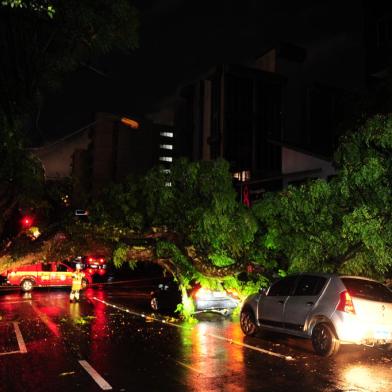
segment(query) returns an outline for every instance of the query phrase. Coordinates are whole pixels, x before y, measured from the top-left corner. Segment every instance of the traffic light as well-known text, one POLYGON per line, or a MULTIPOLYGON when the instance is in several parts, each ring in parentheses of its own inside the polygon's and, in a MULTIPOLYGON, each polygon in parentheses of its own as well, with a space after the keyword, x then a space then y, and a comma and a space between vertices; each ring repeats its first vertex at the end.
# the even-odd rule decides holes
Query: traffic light
POLYGON ((28 215, 24 216, 23 217, 21 223, 22 223, 22 227, 26 229, 30 228, 32 226, 33 222, 33 220, 31 216, 26 216, 28 215))

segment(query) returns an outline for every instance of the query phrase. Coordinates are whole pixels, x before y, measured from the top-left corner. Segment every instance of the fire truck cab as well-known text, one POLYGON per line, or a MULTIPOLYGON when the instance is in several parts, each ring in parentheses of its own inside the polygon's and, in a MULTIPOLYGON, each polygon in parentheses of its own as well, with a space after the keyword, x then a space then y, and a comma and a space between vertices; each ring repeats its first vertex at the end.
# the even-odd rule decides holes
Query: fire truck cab
MULTIPOLYGON (((35 264, 20 266, 7 272, 7 283, 13 286, 20 286, 23 291, 27 292, 31 291, 34 287, 52 287, 71 286, 74 269, 60 262, 53 262, 43 263, 44 262, 35 264)), ((92 281, 90 274, 86 272, 82 284, 82 288, 86 288, 92 281)))

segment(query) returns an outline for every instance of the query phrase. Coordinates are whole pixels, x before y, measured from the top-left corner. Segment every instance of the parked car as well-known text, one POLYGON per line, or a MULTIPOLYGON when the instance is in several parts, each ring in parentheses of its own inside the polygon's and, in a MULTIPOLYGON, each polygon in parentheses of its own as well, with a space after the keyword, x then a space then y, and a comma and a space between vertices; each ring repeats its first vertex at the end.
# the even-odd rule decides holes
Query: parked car
MULTIPOLYGON (((188 290, 188 294, 192 299, 194 303, 196 313, 207 312, 216 312, 226 316, 230 315, 239 303, 239 299, 236 293, 224 291, 215 291, 204 288, 197 284, 193 284, 190 290, 188 290)), ((150 305, 153 310, 158 311, 174 312, 178 304, 180 304, 182 300, 178 285, 172 279, 168 279, 161 282, 155 290, 151 292, 151 296, 150 305)))
POLYGON ((392 291, 384 285, 376 281, 362 277, 346 276, 341 276, 330 274, 308 274, 304 273, 285 277, 275 283, 265 292, 259 292, 248 297, 243 304, 240 315, 240 325, 245 335, 255 335, 259 329, 275 331, 307 338, 311 338, 313 347, 316 353, 322 356, 330 356, 336 353, 339 349, 340 344, 358 344, 377 345, 388 344, 392 342, 392 291))
MULTIPOLYGON (((41 262, 36 264, 29 265, 25 265, 8 270, 6 274, 8 284, 14 286, 20 286, 23 291, 27 292, 31 291, 34 287, 52 287, 71 286, 72 282, 72 276, 75 269, 61 262, 51 262, 45 263, 41 262)), ((85 272, 85 276, 82 282, 82 289, 86 288, 88 284, 92 284, 92 278, 90 274, 85 272)))

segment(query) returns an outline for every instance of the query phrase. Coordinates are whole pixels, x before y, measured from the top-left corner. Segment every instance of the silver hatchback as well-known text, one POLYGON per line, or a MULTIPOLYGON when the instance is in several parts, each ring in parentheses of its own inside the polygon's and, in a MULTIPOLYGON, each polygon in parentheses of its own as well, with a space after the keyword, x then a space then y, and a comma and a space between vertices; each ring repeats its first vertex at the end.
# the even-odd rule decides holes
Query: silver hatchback
POLYGON ((339 350, 340 344, 356 344, 379 345, 392 343, 392 291, 384 285, 376 281, 362 277, 346 276, 340 276, 332 274, 322 274, 304 273, 286 277, 276 282, 265 292, 261 291, 248 297, 242 307, 240 317, 241 328, 245 335, 255 335, 259 329, 270 330, 312 339, 312 344, 316 353, 323 356, 331 356, 339 350))

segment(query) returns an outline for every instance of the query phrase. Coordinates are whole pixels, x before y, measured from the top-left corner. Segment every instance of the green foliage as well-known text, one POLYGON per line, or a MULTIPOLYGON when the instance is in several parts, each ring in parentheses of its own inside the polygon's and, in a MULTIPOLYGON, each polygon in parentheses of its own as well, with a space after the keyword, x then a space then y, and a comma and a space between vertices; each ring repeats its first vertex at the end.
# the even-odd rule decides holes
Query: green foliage
POLYGON ((313 181, 298 188, 291 187, 277 194, 270 194, 255 206, 253 210, 259 221, 263 242, 270 255, 280 260, 280 265, 287 265, 290 271, 319 271, 349 273, 375 277, 380 277, 391 271, 392 265, 391 189, 392 149, 392 116, 375 116, 367 121, 361 128, 348 133, 342 138, 342 142, 335 156, 338 173, 330 183, 322 180, 313 181))
MULTIPOLYGON (((257 230, 257 223, 251 211, 237 202, 227 162, 221 160, 205 162, 189 162, 185 159, 175 162, 170 173, 164 172, 161 167, 154 168, 143 178, 130 180, 123 184, 112 185, 92 207, 92 220, 95 225, 112 232, 121 230, 125 232, 130 229, 139 232, 156 227, 180 235, 183 249, 179 249, 177 245, 169 241, 159 241, 156 245, 157 256, 172 259, 192 276, 194 268, 184 253, 184 247, 189 246, 196 248, 199 255, 213 266, 221 267, 235 264, 240 259, 256 256, 253 247, 257 230)), ((258 256, 258 260, 261 264, 265 259, 258 256)))
POLYGON ((137 197, 139 190, 137 183, 130 178, 123 183, 113 184, 105 189, 101 195, 99 200, 91 207, 91 222, 96 223, 112 225, 117 225, 118 227, 122 227, 133 230, 141 230, 144 225, 144 219, 143 215, 140 211, 138 198, 137 197))
POLYGON ((55 9, 53 5, 53 1, 41 0, 1 0, 1 6, 8 6, 12 8, 23 8, 28 9, 37 13, 46 15, 50 18, 54 18, 53 17, 55 13, 55 9))
POLYGON ((209 257, 213 265, 219 266, 221 267, 231 265, 235 263, 235 261, 233 258, 229 257, 225 254, 211 254, 209 257))
POLYGON ((0 179, 1 183, 12 184, 22 192, 27 195, 37 194, 42 195, 44 176, 42 166, 38 160, 31 154, 23 148, 23 140, 19 132, 6 124, 2 119, 0 114, 0 153, 1 157, 0 164, 0 179))
POLYGON ((180 305, 179 303, 176 309, 176 312, 180 313, 185 319, 190 320, 191 320, 193 315, 195 311, 195 306, 193 301, 191 297, 188 296, 187 291, 185 286, 181 285, 180 284, 180 288, 182 295, 182 301, 180 305))
MULTIPOLYGON (((105 0, 87 1, 65 0, 0 0, 0 45, 2 53, 0 57, 0 156, 0 203, 2 207, 2 216, 0 220, 0 235, 7 236, 15 233, 4 234, 6 223, 10 222, 19 207, 40 207, 40 214, 48 216, 55 208, 53 195, 45 194, 43 166, 25 148, 38 138, 33 125, 37 122, 44 96, 48 90, 59 85, 65 74, 82 66, 88 66, 88 62, 95 56, 101 55, 113 49, 126 51, 137 46, 138 15, 136 10, 128 0, 112 1, 105 0)), ((140 216, 135 215, 128 218, 134 227, 142 225, 140 216)), ((57 214, 54 220, 61 220, 57 214)), ((123 204, 129 201, 124 199, 123 204)))
POLYGON ((236 201, 236 196, 229 171, 227 162, 222 160, 201 162, 189 162, 185 160, 179 160, 173 166, 170 174, 165 173, 158 168, 152 171, 146 178, 143 188, 143 198, 146 203, 146 212, 151 225, 163 225, 176 232, 182 233, 188 241, 206 255, 217 254, 224 257, 237 259, 250 249, 257 229, 257 225, 250 212, 236 201), (171 182, 171 187, 165 186, 167 182, 171 182))
POLYGON ((127 256, 128 246, 124 244, 120 243, 117 247, 113 253, 113 262, 115 267, 119 268, 123 263, 127 261, 127 256))
POLYGON ((125 244, 121 243, 119 243, 113 253, 113 263, 116 268, 120 268, 124 263, 127 263, 131 270, 135 269, 137 264, 137 260, 130 260, 128 257, 128 252, 129 246, 125 244))
POLYGON ((266 276, 262 275, 255 275, 244 280, 237 274, 237 276, 227 277, 222 280, 222 288, 228 291, 232 291, 238 294, 240 299, 243 300, 248 296, 256 292, 263 287, 267 288, 270 284, 270 280, 266 276))

